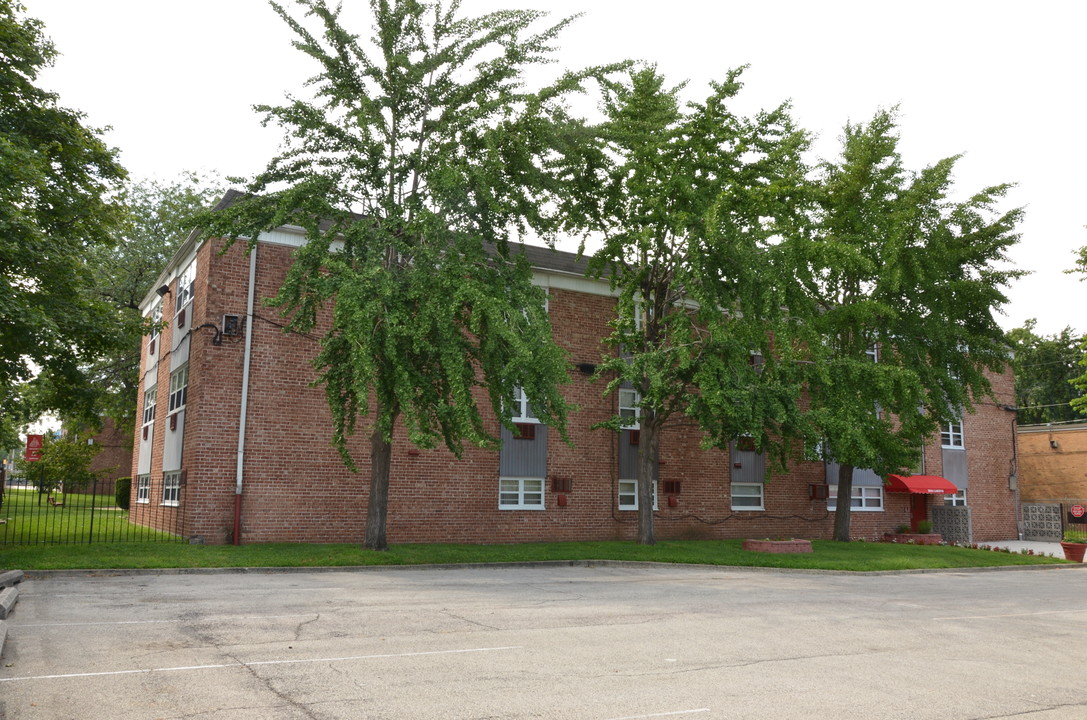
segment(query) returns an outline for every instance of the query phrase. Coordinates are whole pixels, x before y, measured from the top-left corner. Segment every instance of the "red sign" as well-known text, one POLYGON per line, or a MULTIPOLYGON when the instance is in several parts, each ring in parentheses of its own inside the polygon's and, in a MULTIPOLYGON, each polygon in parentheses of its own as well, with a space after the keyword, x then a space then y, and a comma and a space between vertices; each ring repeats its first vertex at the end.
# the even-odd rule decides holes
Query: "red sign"
POLYGON ((1070 510, 1071 514, 1075 517, 1079 518, 1084 516, 1085 512, 1084 506, 1078 504, 1072 506, 1070 510))
POLYGON ((43 435, 38 434, 36 435, 27 435, 25 455, 25 460, 28 462, 40 461, 41 457, 43 442, 43 435))

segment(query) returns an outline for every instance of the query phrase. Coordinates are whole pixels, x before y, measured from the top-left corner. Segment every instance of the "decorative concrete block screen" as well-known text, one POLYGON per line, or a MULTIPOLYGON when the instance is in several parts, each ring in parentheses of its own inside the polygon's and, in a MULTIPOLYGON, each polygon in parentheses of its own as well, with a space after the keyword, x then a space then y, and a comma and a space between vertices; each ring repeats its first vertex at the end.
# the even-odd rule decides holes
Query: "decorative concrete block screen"
POLYGON ((940 534, 944 541, 951 543, 965 544, 972 541, 972 527, 971 508, 963 506, 935 506, 931 508, 933 532, 940 534))
POLYGON ((1024 540, 1058 542, 1062 539, 1062 527, 1061 508, 1060 504, 1022 503, 1022 528, 1024 540))

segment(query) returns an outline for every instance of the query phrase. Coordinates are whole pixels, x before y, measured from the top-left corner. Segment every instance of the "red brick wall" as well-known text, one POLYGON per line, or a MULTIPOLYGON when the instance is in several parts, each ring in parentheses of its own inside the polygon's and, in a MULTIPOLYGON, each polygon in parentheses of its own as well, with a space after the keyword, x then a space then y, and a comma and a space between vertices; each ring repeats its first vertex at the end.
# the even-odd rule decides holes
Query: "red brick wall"
MULTIPOLYGON (((183 465, 187 471, 182 500, 185 534, 215 544, 233 540, 236 465, 245 333, 252 333, 253 346, 241 511, 241 540, 246 543, 280 541, 359 542, 364 533, 368 487, 368 425, 361 417, 351 447, 360 472, 350 473, 330 444, 331 423, 322 387, 308 387, 315 375, 311 361, 318 348, 316 337, 283 334, 277 311, 259 302, 276 293, 290 264, 291 248, 263 243, 258 248, 256 317, 240 335, 213 346, 210 333, 197 333, 192 342, 183 465)), ((401 427, 394 435, 388 526, 389 542, 505 542, 634 538, 637 512, 617 510, 618 435, 590 427, 615 413, 615 397, 602 398, 603 386, 574 369, 564 393, 580 410, 569 417, 570 446, 550 432, 545 510, 500 510, 498 506, 498 452, 468 447, 460 460, 444 449, 418 451, 409 444, 401 427), (561 507, 549 479, 570 479, 573 486, 561 507)), ((764 511, 731 511, 728 453, 699 450, 699 433, 693 428, 667 428, 663 434, 660 474, 662 485, 655 527, 658 538, 829 537, 834 523, 824 500, 808 500, 808 484, 824 481, 822 463, 800 463, 787 475, 772 476, 766 486, 764 511), (671 506, 662 482, 679 479, 683 487, 671 506)), ((980 540, 1014 536, 1014 494, 1006 490, 1011 457, 1010 414, 989 403, 965 420, 975 535, 980 540)), ((245 317, 249 260, 238 245, 220 257, 210 242, 199 250, 192 328, 208 321, 219 325, 225 312, 245 317)), ((557 339, 574 363, 595 363, 606 349, 601 342, 616 303, 609 297, 551 288, 548 308, 557 339)), ((853 537, 875 538, 909 519, 909 496, 886 493, 885 512, 854 512, 853 537)), ((169 372, 165 357, 160 367, 158 437, 163 433, 169 372)), ((156 442, 152 469, 152 512, 169 513, 155 504, 161 481, 161 442, 156 442)), ((1011 402, 1010 375, 994 378, 1000 402, 1011 402)), ((939 472, 939 443, 927 453, 928 472, 939 472)), ((173 318, 168 295, 163 317, 173 318)), ((161 345, 170 347, 166 329, 161 345)))

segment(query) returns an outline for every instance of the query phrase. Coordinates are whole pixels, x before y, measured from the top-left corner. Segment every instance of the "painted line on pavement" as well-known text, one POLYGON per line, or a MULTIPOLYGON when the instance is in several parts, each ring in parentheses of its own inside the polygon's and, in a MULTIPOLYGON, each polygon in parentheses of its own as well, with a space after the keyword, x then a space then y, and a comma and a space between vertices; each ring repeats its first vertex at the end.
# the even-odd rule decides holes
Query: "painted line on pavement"
POLYGON ((284 660, 274 660, 186 666, 80 673, 76 673, 6 678, 0 678, 0 683, 21 681, 95 677, 218 669, 252 667, 256 666, 348 661, 358 660, 384 659, 474 653, 521 649, 521 646, 505 646, 503 647, 494 647, 384 654, 284 660))
POLYGON ((710 712, 710 708, 698 708, 700 709, 681 710, 633 716, 626 716, 619 718, 612 718, 608 720, 641 720, 653 718, 668 717, 691 714, 696 714, 710 712))
POLYGON ((987 615, 961 616, 941 617, 931 618, 935 621, 964 620, 1022 617, 1062 614, 1070 614, 1087 612, 1087 608, 1080 609, 1045 611, 1022 613, 999 614, 987 615))

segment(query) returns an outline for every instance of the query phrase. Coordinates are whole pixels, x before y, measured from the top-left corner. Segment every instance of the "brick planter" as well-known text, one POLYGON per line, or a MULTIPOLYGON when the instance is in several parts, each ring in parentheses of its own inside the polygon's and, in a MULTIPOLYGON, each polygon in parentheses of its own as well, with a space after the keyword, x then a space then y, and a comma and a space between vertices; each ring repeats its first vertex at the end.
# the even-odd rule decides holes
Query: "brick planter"
POLYGON ((742 549, 747 551, 771 553, 812 553, 813 549, 810 541, 801 539, 779 540, 749 540, 743 540, 742 549))
POLYGON ((920 545, 939 545, 943 540, 942 535, 938 533, 887 533, 883 535, 884 542, 893 542, 901 544, 906 544, 910 543, 920 545))

